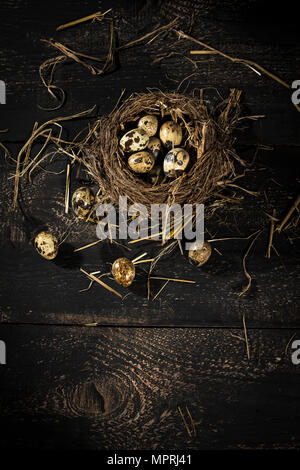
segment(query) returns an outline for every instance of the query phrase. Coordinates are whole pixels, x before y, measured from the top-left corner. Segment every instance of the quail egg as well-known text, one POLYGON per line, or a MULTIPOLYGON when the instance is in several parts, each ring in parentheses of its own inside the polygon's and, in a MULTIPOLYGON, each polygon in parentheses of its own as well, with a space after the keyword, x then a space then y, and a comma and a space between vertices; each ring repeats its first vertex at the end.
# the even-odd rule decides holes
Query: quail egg
POLYGON ((161 154, 162 150, 162 143, 160 139, 152 136, 153 137, 150 137, 147 149, 151 152, 155 159, 161 154))
POLYGON ((49 260, 50 260, 54 259, 57 255, 58 251, 58 241, 56 237, 52 234, 50 232, 42 231, 35 237, 34 244, 37 251, 41 256, 49 260))
POLYGON ((133 263, 128 258, 122 257, 115 260, 112 266, 112 271, 111 271, 114 278, 121 286, 126 287, 130 286, 132 283, 135 277, 135 267, 133 263))
POLYGON ((190 249, 188 254, 190 258, 198 263, 197 266, 199 267, 206 263, 210 257, 212 252, 211 246, 209 242, 204 241, 203 244, 201 243, 199 248, 197 248, 197 243, 195 246, 196 249, 190 249))
POLYGON ((152 115, 147 115, 143 117, 138 121, 138 128, 140 128, 144 130, 149 136, 153 136, 156 134, 158 127, 158 120, 156 116, 152 115))
POLYGON ((149 136, 145 130, 141 128, 138 128, 131 130, 124 134, 122 138, 120 140, 120 145, 122 149, 126 152, 134 152, 142 150, 146 148, 148 144, 149 140, 149 136))
POLYGON ((182 139, 182 129, 179 124, 178 124, 174 121, 168 121, 161 125, 159 136, 162 142, 169 150, 173 147, 177 147, 181 143, 182 139))
POLYGON ((183 172, 186 168, 189 162, 189 154, 185 149, 181 148, 174 148, 168 152, 164 159, 163 166, 164 172, 166 176, 171 177, 175 177, 177 171, 183 172))
POLYGON ((147 173, 153 168, 155 161, 155 160, 152 154, 147 151, 142 151, 133 154, 129 157, 128 162, 129 167, 136 173, 147 173))
POLYGON ((94 196, 92 192, 89 188, 85 187, 80 187, 73 193, 72 200, 72 207, 74 212, 79 219, 81 219, 85 220, 88 216, 92 209, 94 202, 94 196))

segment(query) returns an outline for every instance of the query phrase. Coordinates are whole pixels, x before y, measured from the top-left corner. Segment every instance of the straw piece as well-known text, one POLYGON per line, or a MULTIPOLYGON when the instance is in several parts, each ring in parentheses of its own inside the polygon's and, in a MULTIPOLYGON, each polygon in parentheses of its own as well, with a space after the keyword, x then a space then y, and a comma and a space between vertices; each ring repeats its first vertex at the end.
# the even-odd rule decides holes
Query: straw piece
POLYGON ((281 231, 283 227, 289 219, 294 211, 296 209, 300 202, 300 192, 299 194, 291 207, 286 215, 281 222, 277 227, 276 229, 279 233, 281 231))
POLYGON ((176 18, 166 25, 160 27, 153 31, 148 33, 140 38, 137 39, 129 42, 117 48, 117 52, 118 51, 129 48, 146 39, 161 32, 166 31, 170 29, 178 22, 179 18, 177 16, 176 18))
POLYGON ((66 175, 66 180, 65 197, 65 214, 68 214, 69 210, 69 206, 70 190, 70 169, 71 165, 69 164, 67 164, 66 175))
MULTIPOLYGON (((15 208, 18 196, 19 185, 19 181, 20 177, 24 175, 28 171, 31 166, 32 168, 34 161, 38 158, 36 155, 35 159, 30 162, 27 167, 22 169, 22 173, 20 170, 21 163, 21 159, 24 153, 26 154, 27 150, 32 147, 33 142, 38 139, 48 126, 55 125, 59 122, 90 116, 95 109, 95 105, 94 107, 86 111, 72 115, 68 116, 59 117, 50 120, 44 123, 33 131, 31 135, 19 152, 17 156, 16 169, 14 177, 15 178, 14 191, 14 199, 13 204, 15 208)), ((46 141, 46 145, 49 138, 49 134, 46 141)), ((38 156, 41 152, 41 149, 38 154, 38 156)), ((51 129, 49 131, 51 134, 51 129)), ((46 146, 44 144, 43 148, 46 146)))
POLYGON ((196 430, 195 423, 190 412, 188 407, 186 405, 186 410, 188 415, 190 419, 190 421, 192 425, 192 432, 195 436, 196 434, 196 430))
POLYGON ((246 347, 247 355, 249 361, 250 359, 250 351, 248 337, 246 326, 245 319, 245 315, 243 315, 243 324, 244 332, 246 347))
POLYGON ((169 280, 167 280, 155 295, 153 298, 154 301, 159 295, 162 291, 167 285, 169 282, 169 280))
POLYGON ((146 252, 142 254, 137 257, 133 260, 132 259, 132 263, 134 263, 142 258, 148 254, 146 252))
POLYGON ((82 23, 88 21, 92 19, 100 19, 102 20, 106 14, 110 12, 113 9, 110 9, 103 13, 100 12, 100 11, 90 15, 84 17, 67 23, 59 26, 56 29, 56 31, 59 31, 82 23))
MULTIPOLYGON (((271 250, 273 239, 275 223, 273 218, 272 220, 270 221, 270 225, 269 238, 267 250, 266 257, 268 259, 270 259, 271 254, 271 250)), ((274 219, 277 211, 273 210, 273 217, 274 219)))
POLYGON ((246 259, 251 249, 255 242, 262 232, 262 230, 260 230, 250 244, 243 258, 243 267, 245 275, 246 276, 248 280, 248 282, 247 286, 237 295, 241 296, 245 294, 247 292, 251 285, 252 279, 251 275, 248 272, 246 268, 246 259))
POLYGON ((95 245, 105 240, 102 239, 100 239, 96 241, 86 245, 78 248, 73 251, 76 252, 86 249, 95 245))
POLYGON ((192 55, 208 55, 215 54, 219 53, 217 51, 207 50, 191 50, 190 53, 192 55))
POLYGON ((81 268, 80 267, 80 271, 86 275, 87 277, 96 282, 106 289, 113 293, 121 298, 122 298, 122 295, 116 291, 108 285, 92 274, 87 272, 81 268))
MULTIPOLYGON (((218 54, 231 61, 231 62, 240 63, 250 68, 255 72, 261 74, 257 71, 259 71, 268 76, 279 83, 283 86, 289 89, 291 88, 289 84, 277 76, 255 62, 247 59, 237 58, 233 57, 207 44, 188 35, 181 31, 174 31, 178 34, 179 38, 184 38, 194 42, 217 54, 218 54)), ((300 105, 294 104, 294 105, 300 113, 300 105)))
POLYGON ((188 434, 189 434, 190 437, 192 437, 192 433, 187 423, 182 411, 180 407, 178 405, 178 410, 181 416, 182 420, 184 424, 188 434))
POLYGON ((189 283, 195 284, 196 282, 197 281, 189 280, 185 280, 173 278, 169 278, 156 276, 150 276, 151 279, 163 280, 176 282, 189 283))

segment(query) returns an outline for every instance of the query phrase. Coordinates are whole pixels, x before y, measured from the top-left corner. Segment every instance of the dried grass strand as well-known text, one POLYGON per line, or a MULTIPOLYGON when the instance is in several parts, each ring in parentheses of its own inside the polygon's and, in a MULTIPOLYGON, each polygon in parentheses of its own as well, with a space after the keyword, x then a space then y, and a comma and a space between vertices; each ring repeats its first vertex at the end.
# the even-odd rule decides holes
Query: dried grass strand
MULTIPOLYGON (((176 31, 179 37, 180 38, 184 38, 196 43, 217 54, 235 63, 240 63, 248 67, 252 70, 260 75, 259 71, 268 76, 285 87, 289 89, 291 88, 289 84, 274 74, 255 62, 247 59, 233 57, 209 45, 186 34, 182 31, 176 31)), ((294 105, 300 113, 300 105, 294 104, 294 105)))
POLYGON ((246 259, 253 246, 255 242, 262 232, 262 230, 259 230, 254 238, 250 244, 244 256, 243 257, 243 263, 242 261, 244 273, 247 279, 248 279, 248 283, 246 287, 237 295, 241 296, 244 295, 249 289, 251 286, 252 281, 252 277, 251 276, 247 270, 246 265, 246 259))
POLYGON ((106 14, 110 12, 113 9, 110 9, 102 13, 99 11, 95 13, 70 22, 64 24, 57 27, 56 30, 56 31, 60 31, 79 24, 86 22, 90 20, 94 20, 96 19, 102 21, 106 14))
POLYGON ((92 274, 87 272, 81 268, 80 267, 80 271, 86 275, 87 277, 96 282, 109 291, 113 293, 119 297, 122 298, 122 295, 116 291, 108 285, 98 278, 92 274))

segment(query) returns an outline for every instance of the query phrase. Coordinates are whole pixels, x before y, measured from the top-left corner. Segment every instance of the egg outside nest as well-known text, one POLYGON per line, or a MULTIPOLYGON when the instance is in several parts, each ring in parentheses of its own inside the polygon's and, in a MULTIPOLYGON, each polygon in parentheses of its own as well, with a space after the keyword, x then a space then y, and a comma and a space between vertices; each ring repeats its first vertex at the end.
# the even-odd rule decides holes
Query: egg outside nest
POLYGON ((58 241, 56 237, 51 233, 50 232, 42 231, 35 237, 34 244, 37 251, 41 256, 48 260, 52 260, 53 259, 57 256, 58 250, 58 241))
POLYGON ((112 270, 111 271, 113 276, 117 283, 124 287, 129 287, 132 283, 135 277, 135 267, 131 260, 125 257, 122 257, 115 260, 112 266, 112 270))
POLYGON ((188 255, 193 261, 197 262, 197 267, 200 267, 206 263, 209 259, 212 253, 211 243, 204 241, 198 249, 196 244, 196 249, 190 249, 188 255))

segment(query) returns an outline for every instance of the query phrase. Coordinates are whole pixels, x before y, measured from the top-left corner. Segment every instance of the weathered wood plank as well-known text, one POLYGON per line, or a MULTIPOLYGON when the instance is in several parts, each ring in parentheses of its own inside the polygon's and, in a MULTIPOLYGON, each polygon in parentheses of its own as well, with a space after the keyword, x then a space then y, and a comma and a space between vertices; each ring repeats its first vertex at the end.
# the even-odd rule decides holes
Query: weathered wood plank
POLYGON ((45 327, 28 327, 0 325, 0 338, 6 342, 8 364, 0 366, 0 405, 2 432, 0 447, 53 449, 184 449, 299 448, 299 404, 300 368, 291 362, 291 348, 286 346, 292 336, 299 339, 299 330, 248 330, 251 360, 247 359, 245 344, 238 336, 243 337, 243 330, 202 329, 45 327), (179 405, 186 414, 185 405, 189 408, 196 425, 196 436, 189 437, 178 412, 179 405))

